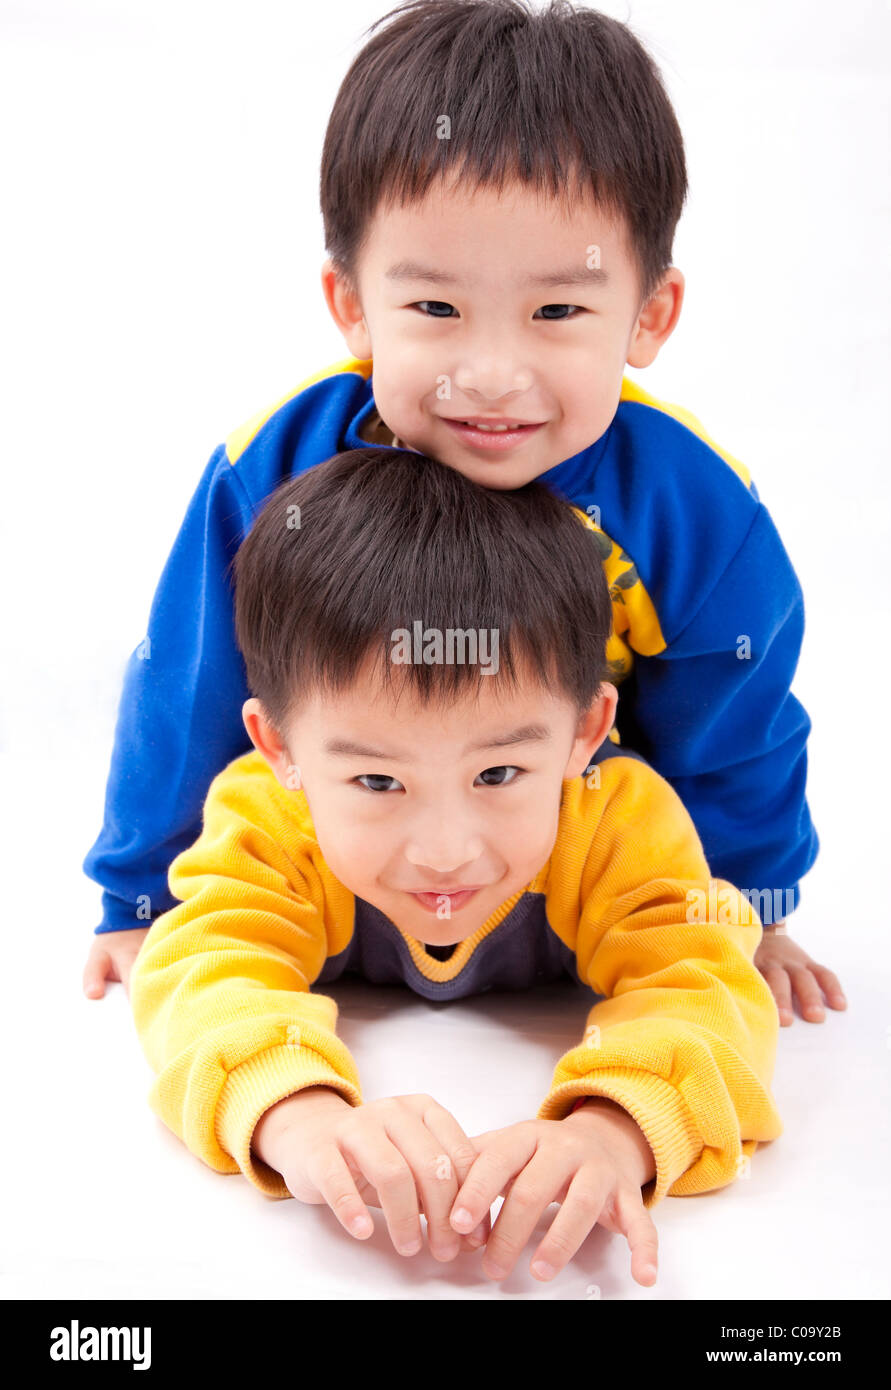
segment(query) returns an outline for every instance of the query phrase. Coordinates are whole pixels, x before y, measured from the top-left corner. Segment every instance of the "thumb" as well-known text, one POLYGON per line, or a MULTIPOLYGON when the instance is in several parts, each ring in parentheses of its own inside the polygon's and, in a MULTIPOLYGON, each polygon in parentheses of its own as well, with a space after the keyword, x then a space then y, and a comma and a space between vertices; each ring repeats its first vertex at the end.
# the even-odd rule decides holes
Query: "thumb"
POLYGON ((105 981, 112 963, 110 955, 106 950, 94 948, 91 952, 84 970, 82 980, 83 991, 89 998, 103 998, 105 993, 105 981))

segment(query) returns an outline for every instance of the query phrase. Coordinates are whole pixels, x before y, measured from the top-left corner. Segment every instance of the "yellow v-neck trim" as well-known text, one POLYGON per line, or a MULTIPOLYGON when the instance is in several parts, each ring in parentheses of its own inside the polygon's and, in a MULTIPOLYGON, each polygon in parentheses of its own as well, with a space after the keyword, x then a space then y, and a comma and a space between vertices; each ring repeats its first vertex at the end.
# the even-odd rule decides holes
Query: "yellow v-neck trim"
POLYGON ((549 860, 533 880, 500 905, 478 929, 462 942, 458 943, 452 955, 444 961, 429 955, 423 943, 397 927, 410 952, 413 963, 425 978, 440 983, 451 981, 459 975, 479 944, 501 924, 526 893, 542 893, 546 891, 547 877, 549 865, 549 860))

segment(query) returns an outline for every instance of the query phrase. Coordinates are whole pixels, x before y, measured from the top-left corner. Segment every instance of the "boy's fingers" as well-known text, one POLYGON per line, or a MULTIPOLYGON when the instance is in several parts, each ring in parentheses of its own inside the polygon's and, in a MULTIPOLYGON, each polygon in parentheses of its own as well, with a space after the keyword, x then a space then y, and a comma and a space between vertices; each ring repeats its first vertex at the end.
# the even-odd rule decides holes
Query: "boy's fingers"
POLYGON ((837 976, 826 967, 816 964, 811 967, 831 1007, 838 1009, 844 1009, 847 1005, 847 1001, 837 976))
POLYGON ((822 992, 815 976, 809 967, 789 967, 792 987, 799 1002, 802 1016, 810 1021, 821 1022, 825 1019, 825 1010, 823 1006, 822 992))
MULTIPOLYGON (((459 1236, 460 1250, 467 1254, 472 1254, 487 1242, 492 1229, 492 1212, 487 1212, 476 1229, 467 1236, 459 1236)), ((381 1207, 381 1200, 374 1188, 360 1173, 356 1171, 353 1175, 357 1190, 366 1207, 381 1207)), ((318 1201, 325 1201, 320 1192, 318 1201)))
POLYGON ((520 1124, 511 1126, 504 1130, 491 1132, 491 1138, 500 1133, 500 1141, 491 1143, 475 1160, 456 1197, 450 1216, 452 1227, 463 1234, 473 1231, 510 1180, 524 1167, 535 1151, 537 1140, 535 1127, 520 1124))
POLYGON ((402 1255, 416 1254, 422 1245, 419 1203, 414 1174, 404 1155, 382 1130, 364 1131, 360 1129, 339 1141, 342 1148, 348 1152, 349 1157, 377 1192, 394 1248, 402 1255))
MULTIPOLYGON (((440 1217, 440 1242, 443 1249, 449 1249, 455 1237, 455 1231, 449 1219, 456 1192, 463 1184, 479 1154, 479 1150, 452 1114, 446 1108, 438 1106, 425 1114, 426 1124, 451 1159, 454 1167, 453 1183, 447 1187, 443 1185, 443 1204, 440 1217)), ((487 1242, 491 1228, 491 1215, 488 1208, 482 1219, 473 1231, 460 1237, 460 1249, 475 1249, 487 1242)), ((428 1233, 430 1217, 427 1213, 428 1233)))
POLYGON ((786 968, 778 965, 767 966, 763 971, 764 977, 770 988, 777 1004, 781 1025, 790 1025, 794 1020, 794 1012, 792 1007, 791 984, 786 968))
POLYGON ((590 1170, 580 1169, 570 1183, 565 1196, 548 1232, 536 1250, 530 1265, 531 1273, 540 1280, 549 1280, 571 1260, 596 1224, 609 1195, 609 1179, 590 1170))
MULTIPOLYGON (((538 1153, 525 1167, 514 1183, 500 1211, 487 1245, 483 1268, 491 1278, 503 1278, 510 1274, 528 1243, 546 1208, 557 1199, 573 1172, 573 1159, 568 1155, 562 1164, 552 1153, 547 1159, 538 1153)), ((606 1196, 606 1188, 595 1211, 590 1202, 591 1182, 589 1174, 582 1203, 578 1187, 555 1236, 552 1227, 546 1240, 557 1264, 554 1271, 569 1260, 590 1230, 606 1196)), ((570 1180, 566 1199, 558 1215, 563 1213, 573 1187, 570 1180)), ((541 1272, 538 1277, 551 1277, 547 1272, 541 1272)))
POLYGON ((372 1233, 374 1227, 372 1218, 358 1191, 345 1159, 335 1144, 311 1151, 306 1164, 307 1175, 346 1230, 356 1238, 363 1239, 372 1233))
POLYGON ((503 1131, 499 1130, 492 1130, 475 1135, 469 1136, 470 1142, 478 1153, 482 1152, 491 1142, 495 1136, 499 1135, 503 1131))
POLYGON ((99 998, 103 997, 105 993, 105 980, 111 964, 111 958, 107 951, 102 950, 96 954, 91 954, 84 969, 82 981, 83 991, 88 997, 99 998))
MULTIPOLYGON (((491 1229, 491 1214, 488 1210, 483 1220, 471 1234, 460 1237, 460 1250, 466 1253, 475 1251, 485 1244, 489 1237, 491 1229)), ((353 1175, 356 1185, 361 1197, 368 1207, 381 1207, 380 1199, 375 1189, 358 1170, 353 1175)))
MULTIPOLYGON (((469 1236, 465 1235, 460 1237, 460 1250, 466 1253, 471 1253, 485 1245, 489 1237, 491 1229, 491 1214, 488 1210, 483 1220, 469 1236)), ((368 1182, 357 1168, 355 1172, 351 1169, 359 1194, 367 1207, 382 1207, 379 1196, 372 1184, 368 1182)), ((319 1201, 323 1200, 320 1194, 319 1201)))
POLYGON ((491 1212, 487 1212, 483 1220, 470 1235, 461 1237, 462 1249, 476 1250, 487 1243, 491 1232, 491 1212))
POLYGON ((646 1287, 652 1286, 656 1281, 658 1265, 658 1235, 650 1213, 644 1206, 639 1188, 632 1191, 622 1189, 617 1195, 616 1210, 618 1229, 625 1234, 631 1253, 631 1273, 636 1282, 646 1287))
POLYGON ((457 1189, 474 1161, 475 1152, 457 1121, 443 1108, 428 1101, 416 1110, 398 1109, 386 1119, 386 1133, 406 1159, 413 1174, 426 1220, 429 1246, 434 1258, 445 1261, 453 1259, 461 1250, 460 1238, 449 1223, 449 1215, 457 1189))

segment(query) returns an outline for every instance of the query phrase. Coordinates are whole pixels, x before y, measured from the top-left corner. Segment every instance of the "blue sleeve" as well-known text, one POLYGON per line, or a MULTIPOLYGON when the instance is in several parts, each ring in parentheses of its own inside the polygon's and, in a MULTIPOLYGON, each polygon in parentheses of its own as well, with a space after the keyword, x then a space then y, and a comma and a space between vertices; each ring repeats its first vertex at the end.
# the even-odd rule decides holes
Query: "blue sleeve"
POLYGON ((814 862, 820 845, 806 802, 808 715, 790 690, 804 631, 804 601, 799 582, 767 510, 760 503, 746 535, 696 614, 678 634, 666 634, 667 649, 653 658, 636 655, 627 705, 619 725, 622 740, 639 749, 678 792, 698 830, 712 873, 745 890, 770 891, 776 920, 799 905, 799 880, 814 862))
POLYGON ((251 747, 240 713, 248 694, 243 663, 235 641, 233 599, 228 566, 253 519, 251 503, 221 444, 214 452, 189 505, 152 602, 147 635, 131 655, 125 673, 109 773, 102 830, 84 862, 84 871, 102 886, 104 916, 97 932, 141 927, 175 904, 167 886, 167 872, 172 859, 200 834, 202 805, 212 778, 235 757, 251 747))

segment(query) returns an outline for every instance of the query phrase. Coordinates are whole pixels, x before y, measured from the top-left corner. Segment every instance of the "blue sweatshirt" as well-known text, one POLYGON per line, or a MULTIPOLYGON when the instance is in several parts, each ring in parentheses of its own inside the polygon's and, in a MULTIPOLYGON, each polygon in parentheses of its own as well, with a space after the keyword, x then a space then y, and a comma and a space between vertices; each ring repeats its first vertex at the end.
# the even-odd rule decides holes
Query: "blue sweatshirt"
MULTIPOLYGON (((596 443, 541 475, 539 480, 591 517, 597 526, 613 604, 614 628, 608 649, 612 679, 620 688, 616 732, 621 744, 638 751, 674 788, 691 814, 713 874, 781 906, 780 917, 797 907, 800 879, 813 863, 819 846, 806 801, 808 716, 790 690, 803 636, 804 610, 800 585, 775 527, 744 466, 711 440, 697 419, 679 407, 657 400, 625 377, 614 421, 596 443)), ((235 636, 230 563, 258 511, 278 484, 346 449, 367 447, 380 423, 373 397, 372 362, 349 359, 333 364, 236 430, 214 450, 188 508, 153 599, 148 627, 126 667, 106 794, 104 823, 83 867, 103 888, 103 918, 97 932, 142 927, 175 904, 166 879, 170 863, 200 834, 202 806, 212 780, 230 761, 251 748, 240 713, 250 693, 235 636)))

